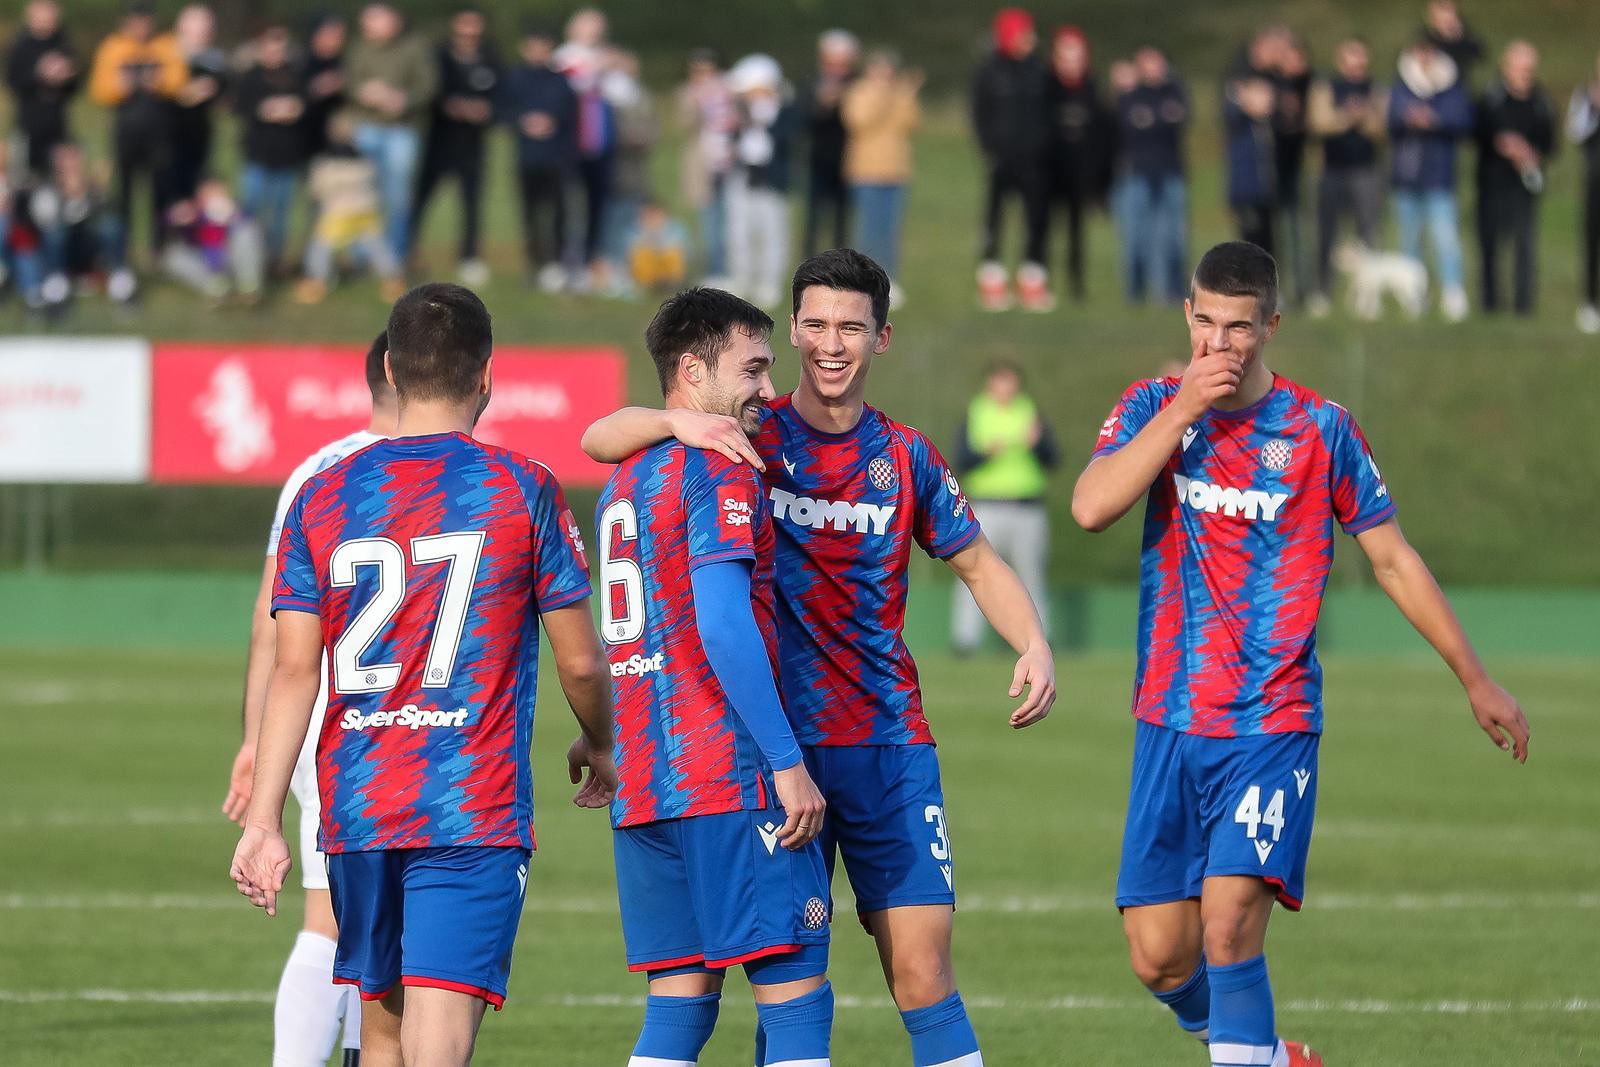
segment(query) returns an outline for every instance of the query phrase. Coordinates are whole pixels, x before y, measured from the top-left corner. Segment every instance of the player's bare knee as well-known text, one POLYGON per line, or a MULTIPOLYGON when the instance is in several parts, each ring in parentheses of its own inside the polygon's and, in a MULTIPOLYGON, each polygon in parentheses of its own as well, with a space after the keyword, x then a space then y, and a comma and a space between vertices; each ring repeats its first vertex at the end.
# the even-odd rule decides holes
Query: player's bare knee
POLYGON ((956 990, 953 969, 949 956, 936 950, 898 951, 892 961, 892 994, 900 1011, 908 1011, 936 1004, 950 996, 956 990))
POLYGON ((1203 934, 1206 960, 1214 964, 1225 967, 1258 956, 1263 950, 1264 929, 1255 914, 1246 907, 1231 907, 1207 914, 1203 934))
POLYGON ((1136 977, 1149 989, 1160 992, 1176 988, 1189 979, 1200 965, 1201 953, 1189 946, 1177 944, 1154 944, 1129 937, 1130 966, 1136 977))

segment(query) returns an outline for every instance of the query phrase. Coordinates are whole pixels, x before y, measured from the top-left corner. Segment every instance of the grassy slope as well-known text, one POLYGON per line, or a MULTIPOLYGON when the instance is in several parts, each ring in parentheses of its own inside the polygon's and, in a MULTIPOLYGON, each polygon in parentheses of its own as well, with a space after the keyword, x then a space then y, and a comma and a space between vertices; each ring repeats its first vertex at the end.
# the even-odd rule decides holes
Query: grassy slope
MULTIPOLYGON (((1284 1033, 1314 1041, 1336 1063, 1600 1062, 1590 950, 1600 866, 1593 781, 1600 770, 1586 725, 1588 697, 1600 680, 1595 666, 1528 662, 1504 671, 1537 725, 1533 762, 1521 769, 1500 757, 1472 728, 1442 668, 1429 663, 1337 660, 1329 665, 1330 731, 1323 754, 1322 800, 1305 914, 1277 918, 1271 948, 1284 1033)), ((232 657, 96 655, 0 656, 12 695, 0 765, 6 803, 0 822, 0 854, 27 860, 0 865, 0 1059, 13 1067, 92 1061, 186 1064, 261 1062, 270 1042, 270 994, 292 935, 297 899, 272 923, 231 897, 224 872, 235 834, 216 812, 229 758, 238 666, 232 657), (6 1003, 16 994, 87 990, 240 992, 252 1000, 234 1004, 6 1003), (106 894, 174 894, 191 906, 149 910, 107 906, 106 894)), ((1003 661, 927 661, 924 671, 944 767, 963 910, 958 925, 958 971, 991 1062, 1030 1066, 1199 1061, 1127 973, 1116 916, 1110 907, 1131 732, 1125 713, 1129 661, 1119 658, 1063 661, 1064 698, 1056 717, 1024 738, 1001 728, 1003 661)), ((484 1065, 622 1063, 637 1027, 642 983, 622 968, 606 831, 599 820, 566 806, 558 759, 569 727, 549 702, 536 746, 541 836, 507 1012, 487 1021, 478 1061, 484 1065)), ((841 1067, 902 1061, 905 1044, 865 937, 848 920, 838 924, 834 976, 841 997, 834 1054, 841 1067)), ((736 980, 705 1064, 743 1065, 754 1016, 736 980)))

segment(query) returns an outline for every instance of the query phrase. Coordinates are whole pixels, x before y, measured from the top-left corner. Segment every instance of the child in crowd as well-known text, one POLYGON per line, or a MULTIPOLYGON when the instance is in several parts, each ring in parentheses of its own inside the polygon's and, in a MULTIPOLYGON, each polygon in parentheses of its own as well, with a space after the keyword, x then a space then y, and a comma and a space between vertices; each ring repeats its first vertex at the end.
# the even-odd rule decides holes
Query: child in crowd
POLYGON ((199 182, 194 196, 175 202, 166 215, 168 238, 162 250, 161 265, 168 275, 218 304, 234 293, 247 306, 260 301, 264 252, 258 227, 242 213, 227 186, 217 178, 206 178, 199 182))
POLYGON ((636 223, 630 236, 627 253, 630 272, 634 284, 641 290, 659 293, 670 293, 681 287, 685 279, 687 236, 682 223, 670 217, 659 202, 647 198, 640 206, 636 223))
POLYGON ((46 270, 43 293, 48 304, 61 304, 76 291, 81 294, 97 290, 103 285, 108 295, 117 303, 129 303, 137 293, 137 279, 116 254, 123 244, 120 238, 120 221, 107 204, 108 173, 91 174, 83 149, 71 142, 57 145, 50 154, 50 181, 35 190, 29 200, 32 217, 41 234, 46 270))
POLYGON ((304 277, 296 288, 296 299, 303 304, 318 304, 324 299, 333 276, 335 255, 346 250, 363 257, 380 279, 380 292, 385 302, 393 302, 406 291, 400 264, 384 238, 383 217, 380 209, 374 165, 356 152, 351 143, 352 125, 347 116, 338 115, 329 124, 328 143, 312 164, 308 185, 317 220, 305 254, 304 277))

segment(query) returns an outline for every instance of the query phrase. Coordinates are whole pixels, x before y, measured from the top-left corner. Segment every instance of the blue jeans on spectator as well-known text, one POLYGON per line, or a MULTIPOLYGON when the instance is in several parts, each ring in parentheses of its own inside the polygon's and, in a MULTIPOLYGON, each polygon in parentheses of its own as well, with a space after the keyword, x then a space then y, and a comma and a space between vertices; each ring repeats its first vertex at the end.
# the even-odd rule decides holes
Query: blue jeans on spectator
POLYGON ((414 128, 405 125, 360 123, 354 127, 353 147, 374 164, 385 223, 385 239, 396 259, 403 264, 409 251, 411 203, 415 187, 420 148, 420 136, 414 128))
POLYGON ((902 226, 907 188, 904 184, 863 184, 851 185, 851 202, 856 228, 856 248, 877 262, 892 280, 897 279, 902 226))
POLYGON ((1444 290, 1464 288, 1463 256, 1460 236, 1458 207, 1455 192, 1450 189, 1429 189, 1423 190, 1395 188, 1393 194, 1400 248, 1405 255, 1421 261, 1421 231, 1426 225, 1434 256, 1434 270, 1439 284, 1444 290))
POLYGON ((1143 300, 1148 292, 1155 299, 1170 303, 1181 300, 1189 287, 1186 272, 1187 206, 1186 184, 1182 175, 1149 176, 1129 174, 1119 178, 1113 193, 1113 211, 1119 231, 1126 297, 1131 303, 1143 300))
POLYGON ((727 275, 726 234, 725 177, 713 176, 707 203, 700 209, 700 229, 705 258, 705 273, 708 278, 725 279, 727 275))
POLYGON ((264 235, 266 263, 274 269, 280 264, 286 241, 289 212, 299 173, 298 167, 271 167, 254 163, 245 163, 241 175, 242 211, 260 225, 264 235))

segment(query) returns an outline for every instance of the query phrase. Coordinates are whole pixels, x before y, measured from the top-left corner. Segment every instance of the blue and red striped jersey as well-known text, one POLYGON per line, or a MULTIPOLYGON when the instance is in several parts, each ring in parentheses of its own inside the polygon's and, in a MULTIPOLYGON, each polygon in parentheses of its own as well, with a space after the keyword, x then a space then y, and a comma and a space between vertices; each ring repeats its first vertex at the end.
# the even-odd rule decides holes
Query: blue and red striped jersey
POLYGON ((924 714, 917 669, 902 637, 912 543, 938 559, 952 556, 977 538, 981 528, 946 461, 926 436, 867 405, 855 429, 838 435, 813 429, 794 409, 790 395, 773 402, 754 441, 763 459, 777 545, 776 569, 780 689, 802 745, 880 745, 931 744, 933 739, 924 714))
MULTIPOLYGON (((1353 535, 1388 521, 1396 510, 1367 443, 1349 411, 1276 374, 1271 389, 1261 400, 1239 411, 1212 410, 1190 428, 1149 491, 1143 537, 1134 713, 1139 719, 1196 735, 1224 737, 1322 731, 1321 669, 1315 653, 1315 628, 1332 559, 1335 521, 1353 535)), ((1177 394, 1181 379, 1175 377, 1137 382, 1127 390, 1100 431, 1095 457, 1111 454, 1129 442, 1177 394)))
POLYGON ((317 748, 317 774, 322 810, 319 843, 324 852, 472 845, 533 847, 530 748, 537 683, 539 614, 572 604, 591 594, 579 529, 551 472, 522 455, 452 433, 380 440, 307 481, 287 514, 279 545, 273 608, 318 614, 327 650, 329 705, 317 748))
POLYGON ((757 745, 711 669, 699 635, 691 575, 697 566, 737 559, 752 561, 751 596, 753 611, 772 658, 777 654, 772 604, 773 528, 754 469, 670 440, 636 454, 616 468, 597 503, 602 605, 601 631, 612 673, 619 787, 611 812, 615 827, 765 807, 768 769, 757 745))

